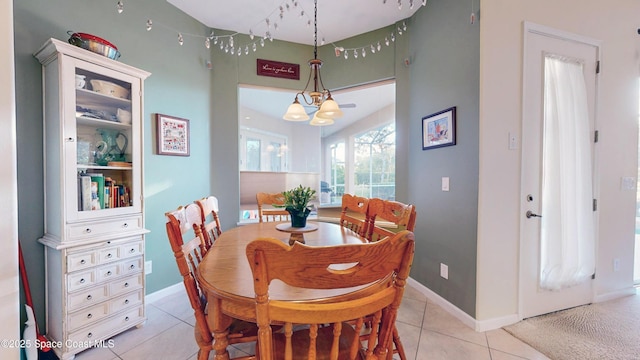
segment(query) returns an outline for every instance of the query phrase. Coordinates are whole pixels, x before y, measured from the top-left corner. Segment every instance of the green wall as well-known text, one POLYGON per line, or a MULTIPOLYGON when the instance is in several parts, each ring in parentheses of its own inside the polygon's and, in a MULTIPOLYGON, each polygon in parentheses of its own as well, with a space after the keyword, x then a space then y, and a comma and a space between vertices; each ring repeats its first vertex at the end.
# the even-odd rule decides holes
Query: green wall
POLYGON ((44 232, 43 220, 42 115, 41 66, 32 54, 50 37, 65 41, 69 38, 67 31, 87 32, 107 39, 118 47, 122 55, 119 61, 153 73, 145 83, 144 110, 144 198, 146 226, 151 231, 146 238, 146 257, 153 262, 153 273, 147 276, 147 293, 153 292, 181 281, 166 237, 163 213, 210 193, 209 176, 212 167, 211 146, 209 139, 211 111, 211 71, 206 69, 205 62, 210 56, 201 39, 185 36, 184 46, 179 46, 176 34, 165 27, 170 27, 191 34, 209 34, 208 29, 164 1, 144 0, 126 3, 123 14, 116 13, 115 2, 96 0, 79 1, 61 0, 46 2, 35 0, 21 0, 14 3, 17 109, 19 232, 20 242, 27 257, 26 262, 38 322, 44 330, 44 269, 43 246, 36 241, 44 232), (154 133, 153 116, 156 112, 189 119, 192 133, 190 158, 154 155, 154 133), (154 23, 153 29, 146 32, 146 22, 150 17, 154 23))
MULTIPOLYGON (((144 178, 146 227, 151 231, 146 238, 146 257, 153 262, 153 273, 147 276, 147 294, 181 281, 166 237, 164 212, 209 194, 215 194, 220 201, 223 230, 235 226, 239 209, 237 86, 243 84, 302 89, 308 76, 307 61, 314 56, 310 46, 274 41, 247 56, 228 55, 213 46, 207 51, 203 40, 186 34, 208 35, 210 30, 164 1, 142 0, 125 3, 125 12, 117 14, 114 2, 58 0, 52 1, 22 0, 14 2, 17 104, 19 235, 26 259, 38 321, 44 330, 44 270, 43 247, 36 241, 44 232, 42 206, 42 98, 40 65, 32 54, 50 37, 66 40, 68 30, 95 34, 113 42, 123 54, 120 61, 153 73, 145 82, 144 113, 144 178), (191 126, 191 157, 176 157, 154 155, 154 113, 160 113, 189 119, 191 126), (301 81, 295 81, 256 76, 255 58, 260 58, 301 64, 301 81), (177 30, 184 33, 184 46, 177 42, 177 30), (153 19, 152 31, 145 30, 146 19, 153 19), (214 67, 209 71, 204 63, 210 59, 214 67)), ((475 267, 477 214, 478 132, 478 25, 468 25, 468 4, 438 0, 432 0, 407 21, 408 32, 380 52, 355 59, 336 58, 330 45, 319 48, 319 58, 324 59, 323 84, 334 89, 396 77, 397 153, 397 199, 416 204, 418 211, 416 254, 411 276, 472 316, 475 312, 475 267), (421 151, 421 117, 453 105, 458 106, 458 146, 429 151, 421 151), (450 280, 441 281, 436 268, 442 261, 450 267, 450 280), (450 176, 452 192, 439 192, 441 176, 450 176), (412 64, 405 67, 405 58, 412 64)), ((392 26, 339 42, 342 47, 361 46, 382 39, 396 27, 392 26)), ((235 43, 247 43, 248 37, 236 36, 235 43)))
POLYGON ((456 1, 430 1, 427 6, 413 16, 410 35, 412 63, 410 67, 410 85, 409 158, 409 198, 417 205, 416 250, 411 277, 429 288, 471 316, 475 318, 476 284, 477 224, 479 145, 479 24, 469 24, 470 11, 468 3, 456 1), (421 118, 453 106, 457 106, 457 145, 422 151, 421 118), (440 262, 449 266, 449 279, 445 280, 439 276, 440 262), (450 192, 441 191, 441 177, 450 177, 450 192))

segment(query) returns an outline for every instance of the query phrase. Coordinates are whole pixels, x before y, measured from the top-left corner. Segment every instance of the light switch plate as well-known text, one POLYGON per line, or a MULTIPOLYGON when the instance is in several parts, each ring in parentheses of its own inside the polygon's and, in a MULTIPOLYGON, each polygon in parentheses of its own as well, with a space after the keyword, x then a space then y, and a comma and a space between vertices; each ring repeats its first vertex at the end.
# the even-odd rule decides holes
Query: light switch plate
POLYGON ((449 177, 442 177, 442 191, 448 192, 449 190, 449 177))
POLYGON ((440 276, 445 279, 448 279, 448 266, 445 264, 441 263, 440 266, 440 276))
POLYGON ((512 150, 518 149, 518 138, 516 134, 512 132, 509 132, 509 142, 508 147, 511 151, 512 150))

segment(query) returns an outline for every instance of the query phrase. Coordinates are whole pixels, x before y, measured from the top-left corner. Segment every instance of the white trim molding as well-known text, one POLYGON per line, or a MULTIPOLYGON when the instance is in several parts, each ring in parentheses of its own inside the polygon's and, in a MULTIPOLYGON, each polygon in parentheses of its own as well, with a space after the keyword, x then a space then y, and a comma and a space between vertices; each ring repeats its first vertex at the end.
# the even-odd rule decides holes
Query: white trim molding
POLYGON ((427 299, 439 306, 466 325, 478 332, 482 332, 501 328, 501 327, 516 323, 519 319, 517 314, 513 314, 501 317, 484 320, 481 321, 477 320, 422 284, 411 278, 408 279, 408 284, 415 289, 427 297, 427 299))

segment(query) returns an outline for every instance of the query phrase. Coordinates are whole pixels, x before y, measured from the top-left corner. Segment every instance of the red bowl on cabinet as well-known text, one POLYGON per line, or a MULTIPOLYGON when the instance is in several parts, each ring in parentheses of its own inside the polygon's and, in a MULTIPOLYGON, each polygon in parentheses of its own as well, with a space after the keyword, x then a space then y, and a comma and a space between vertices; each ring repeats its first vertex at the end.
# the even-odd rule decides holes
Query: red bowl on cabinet
POLYGON ((94 35, 85 33, 68 31, 70 37, 68 41, 71 44, 93 52, 115 60, 119 58, 121 55, 116 46, 104 39, 94 35))

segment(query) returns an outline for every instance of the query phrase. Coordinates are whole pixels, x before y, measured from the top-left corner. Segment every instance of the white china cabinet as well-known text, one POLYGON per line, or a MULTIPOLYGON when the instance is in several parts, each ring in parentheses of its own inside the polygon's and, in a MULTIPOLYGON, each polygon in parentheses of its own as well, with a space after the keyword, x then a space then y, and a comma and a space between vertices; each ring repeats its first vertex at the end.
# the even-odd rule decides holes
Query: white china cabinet
POLYGON ((35 55, 43 67, 45 234, 39 241, 45 245, 47 336, 61 359, 73 359, 76 354, 93 346, 114 346, 111 337, 145 321, 144 304, 144 234, 148 232, 144 227, 143 208, 142 151, 143 81, 150 73, 55 39, 49 39, 35 55))

